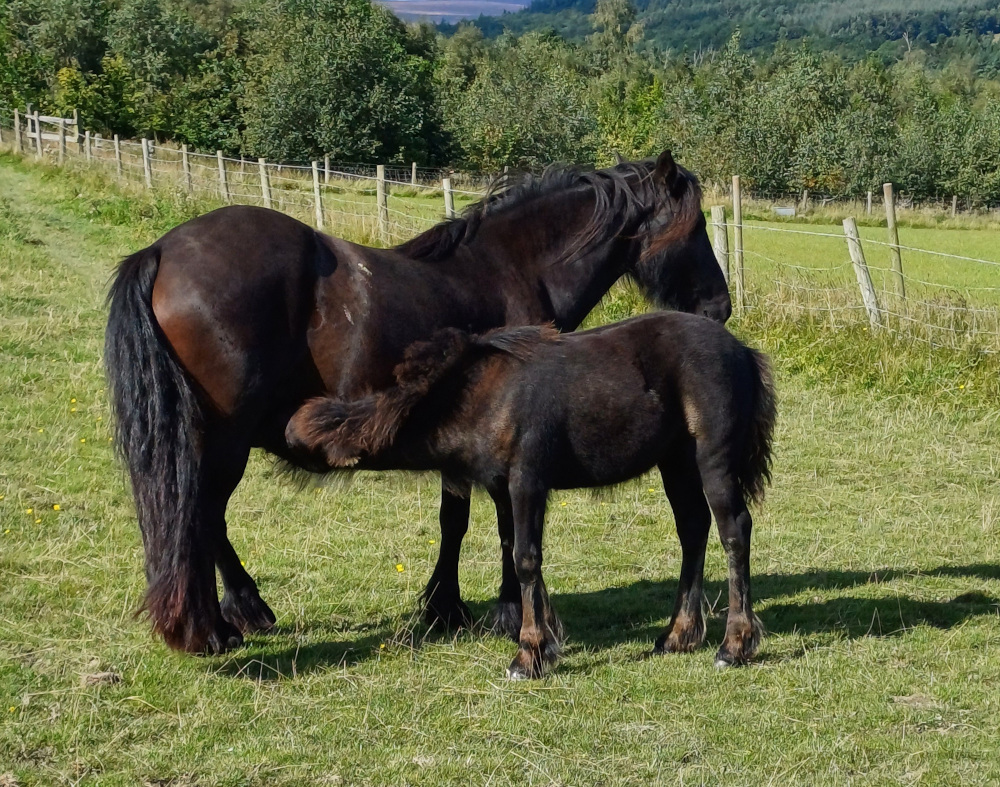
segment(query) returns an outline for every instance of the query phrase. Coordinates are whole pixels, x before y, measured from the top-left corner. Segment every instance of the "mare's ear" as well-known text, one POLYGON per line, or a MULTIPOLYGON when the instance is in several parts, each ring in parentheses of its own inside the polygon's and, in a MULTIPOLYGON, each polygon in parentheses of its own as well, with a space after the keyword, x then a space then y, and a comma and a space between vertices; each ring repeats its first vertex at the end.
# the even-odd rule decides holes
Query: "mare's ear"
POLYGON ((663 183, 668 189, 672 190, 678 178, 679 172, 676 164, 669 149, 662 152, 657 159, 653 177, 663 183))
POLYGON ((626 162, 626 160, 618 151, 614 151, 615 161, 616 165, 620 165, 626 162))

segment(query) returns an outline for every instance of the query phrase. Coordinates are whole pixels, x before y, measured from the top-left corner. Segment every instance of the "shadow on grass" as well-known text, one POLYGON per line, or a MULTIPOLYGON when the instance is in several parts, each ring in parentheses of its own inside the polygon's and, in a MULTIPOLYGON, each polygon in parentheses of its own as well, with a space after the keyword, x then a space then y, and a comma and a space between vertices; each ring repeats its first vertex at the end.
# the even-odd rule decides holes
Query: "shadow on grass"
POLYGON ((247 646, 219 660, 218 674, 258 681, 267 681, 295 678, 300 674, 316 670, 352 666, 379 656, 382 646, 393 640, 403 624, 404 618, 382 618, 376 622, 352 627, 348 632, 341 626, 318 624, 297 627, 277 626, 268 633, 248 635, 247 646), (277 639, 286 639, 307 631, 311 639, 320 641, 288 648, 276 649, 273 642, 277 639))
MULTIPOLYGON (((869 571, 815 571, 796 574, 769 574, 752 576, 754 599, 769 634, 833 634, 852 639, 868 637, 896 637, 917 626, 949 629, 975 617, 999 614, 1000 599, 978 591, 965 592, 946 601, 929 601, 911 597, 895 588, 883 595, 874 595, 873 588, 902 579, 942 577, 1000 580, 1000 565, 975 564, 966 566, 943 566, 928 570, 888 568, 869 571), (797 596, 803 593, 846 590, 865 587, 866 595, 846 595, 824 600, 818 598, 774 603, 775 599, 797 596)), ((648 650, 665 625, 672 610, 677 579, 666 581, 643 580, 629 585, 590 592, 552 593, 552 602, 567 630, 570 650, 581 648, 598 651, 633 642, 648 650)), ((378 656, 382 643, 391 642, 417 648, 422 641, 455 636, 445 632, 429 631, 412 616, 403 615, 352 628, 345 639, 344 630, 320 624, 306 627, 311 639, 323 639, 327 631, 333 640, 276 651, 266 647, 267 636, 251 638, 249 651, 240 651, 220 666, 219 673, 259 680, 292 677, 311 670, 356 664, 378 656)), ((715 613, 708 615, 706 648, 718 647, 724 634, 727 585, 725 581, 706 582, 705 596, 715 613)), ((488 618, 493 602, 469 602, 470 610, 479 621, 488 618)), ((277 629, 274 634, 289 636, 294 631, 277 629)), ((486 633, 480 625, 473 633, 479 637, 486 633)))

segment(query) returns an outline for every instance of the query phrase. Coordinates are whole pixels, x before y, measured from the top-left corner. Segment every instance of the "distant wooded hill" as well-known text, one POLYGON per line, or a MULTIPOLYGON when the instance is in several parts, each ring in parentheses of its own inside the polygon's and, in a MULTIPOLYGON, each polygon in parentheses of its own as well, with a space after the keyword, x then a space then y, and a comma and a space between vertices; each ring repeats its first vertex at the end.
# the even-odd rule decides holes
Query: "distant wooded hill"
MULTIPOLYGON (((818 49, 836 50, 848 56, 863 56, 871 51, 892 56, 913 47, 947 50, 947 56, 964 53, 988 58, 990 48, 1000 48, 991 38, 1000 33, 1000 4, 993 0, 795 0, 768 2, 760 0, 636 0, 640 21, 644 23, 647 47, 695 52, 721 48, 736 29, 741 29, 743 46, 749 49, 772 48, 778 41, 807 39, 818 49)), ((474 23, 490 38, 508 30, 517 33, 550 28, 568 39, 581 39, 593 30, 587 16, 594 11, 595 0, 535 0, 527 10, 498 17, 481 17, 474 23)))

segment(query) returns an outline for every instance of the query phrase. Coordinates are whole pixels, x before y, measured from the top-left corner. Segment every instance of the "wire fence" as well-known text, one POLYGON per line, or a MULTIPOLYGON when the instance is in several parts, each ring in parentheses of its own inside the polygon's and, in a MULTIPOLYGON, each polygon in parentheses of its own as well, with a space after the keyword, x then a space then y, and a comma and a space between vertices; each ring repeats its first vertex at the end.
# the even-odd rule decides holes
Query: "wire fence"
MULTIPOLYGON (((846 231, 833 223, 824 226, 782 223, 780 218, 735 221, 713 212, 716 252, 733 285, 737 308, 821 321, 833 328, 860 326, 936 346, 1000 352, 1000 260, 996 260, 996 231, 988 229, 904 229, 903 241, 888 234, 885 226, 861 227, 857 246, 861 260, 852 259, 846 231)), ((486 179, 429 168, 408 168, 321 161, 308 164, 280 164, 188 151, 184 146, 103 138, 70 128, 64 120, 38 117, 38 122, 0 106, 0 146, 24 156, 99 171, 124 185, 199 200, 206 208, 224 204, 260 205, 274 208, 337 235, 373 245, 392 245, 404 242, 483 196, 486 179)), ((734 210, 742 199, 737 191, 724 197, 734 210)), ((880 209, 890 218, 895 202, 880 209)), ((861 216, 867 208, 867 200, 857 204, 861 216)))

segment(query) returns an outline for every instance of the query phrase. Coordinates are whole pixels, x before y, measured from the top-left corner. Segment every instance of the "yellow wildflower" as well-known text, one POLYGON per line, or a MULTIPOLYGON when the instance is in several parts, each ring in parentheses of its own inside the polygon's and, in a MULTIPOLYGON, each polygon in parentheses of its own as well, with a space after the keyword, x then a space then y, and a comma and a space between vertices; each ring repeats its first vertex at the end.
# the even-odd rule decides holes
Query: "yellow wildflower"
POLYGON ((33 508, 29 508, 25 510, 27 514, 32 514, 33 512, 33 508))
POLYGON ((42 520, 40 519, 42 518, 36 518, 35 520, 35 524, 40 524, 42 520))
POLYGON ((76 407, 72 407, 70 410, 71 413, 75 413, 77 410, 77 408, 76 407))
POLYGON ((71 403, 75 404, 78 401, 74 398, 71 398, 71 403))
POLYGON ((80 441, 82 443, 86 443, 86 439, 85 438, 81 438, 80 441))
POLYGON ((58 511, 61 510, 61 506, 58 504, 54 504, 52 508, 53 508, 54 511, 58 511))
POLYGON ((401 573, 405 571, 405 568, 403 564, 399 563, 395 565, 397 572, 401 573))
POLYGON ((567 506, 567 502, 566 501, 562 501, 560 505, 563 507, 567 506))

